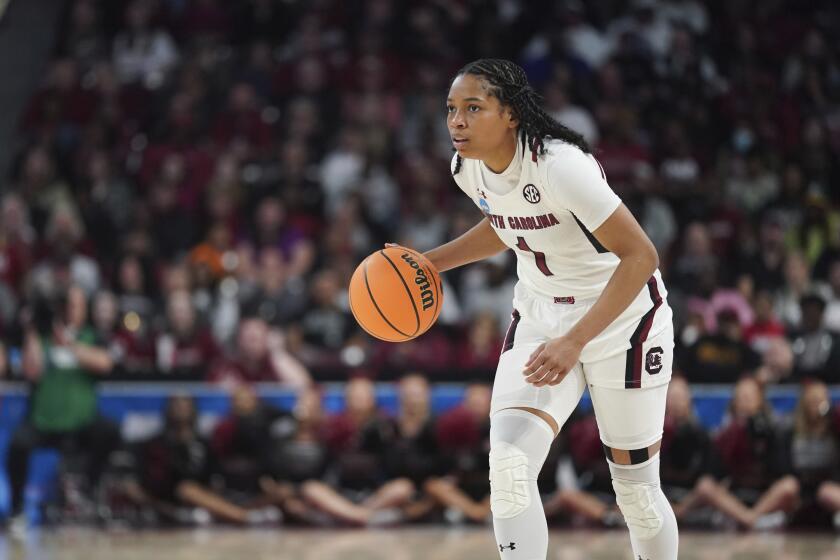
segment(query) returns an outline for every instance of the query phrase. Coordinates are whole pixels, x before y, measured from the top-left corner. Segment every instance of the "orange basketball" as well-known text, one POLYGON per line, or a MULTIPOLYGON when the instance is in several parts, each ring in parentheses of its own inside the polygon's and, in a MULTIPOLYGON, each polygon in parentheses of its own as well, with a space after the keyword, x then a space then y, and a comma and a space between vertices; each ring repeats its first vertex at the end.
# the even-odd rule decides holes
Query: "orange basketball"
POLYGON ((399 246, 383 248, 371 254, 357 267, 350 281, 349 292, 350 307, 354 316, 363 329, 376 338, 391 342, 400 342, 412 339, 422 334, 430 328, 439 315, 442 303, 442 287, 438 272, 421 253, 399 246))

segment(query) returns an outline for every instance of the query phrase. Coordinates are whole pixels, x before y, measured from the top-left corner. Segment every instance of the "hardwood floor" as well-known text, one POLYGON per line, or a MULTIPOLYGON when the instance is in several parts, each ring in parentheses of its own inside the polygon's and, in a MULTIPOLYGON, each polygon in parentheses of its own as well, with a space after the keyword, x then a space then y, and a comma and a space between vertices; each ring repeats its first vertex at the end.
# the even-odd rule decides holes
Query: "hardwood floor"
MULTIPOLYGON (((335 530, 265 529, 243 530, 212 527, 197 530, 103 532, 89 529, 65 528, 53 531, 42 530, 33 532, 22 542, 0 534, 0 560, 147 560, 151 558, 171 560, 485 560, 498 558, 491 528, 452 529, 432 527, 426 528, 363 530, 335 530)), ((684 532, 681 536, 680 560, 819 560, 840 559, 840 538, 831 534, 787 534, 779 533, 744 535, 732 533, 710 533, 684 532)), ((603 560, 630 559, 629 540, 623 530, 609 531, 555 531, 551 533, 549 560, 603 560)))

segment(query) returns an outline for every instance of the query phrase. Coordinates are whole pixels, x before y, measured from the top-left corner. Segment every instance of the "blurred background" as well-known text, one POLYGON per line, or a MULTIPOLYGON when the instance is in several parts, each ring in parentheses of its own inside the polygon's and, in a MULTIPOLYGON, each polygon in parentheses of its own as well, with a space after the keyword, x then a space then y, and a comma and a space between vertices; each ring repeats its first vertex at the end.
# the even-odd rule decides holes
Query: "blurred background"
MULTIPOLYGON (((445 304, 438 323, 420 339, 396 345, 367 337, 349 313, 346 288, 356 264, 387 241, 424 251, 464 232, 482 217, 450 179, 451 146, 445 124, 445 98, 450 81, 462 64, 479 57, 508 57, 524 67, 552 115, 587 138, 614 188, 656 245, 675 318, 677 349, 664 446, 663 477, 685 523, 709 528, 840 527, 840 416, 831 405, 840 395, 840 201, 840 13, 835 2, 658 0, 431 0, 408 2, 393 0, 13 0, 0 7, 0 196, 0 446, 5 484, 0 484, 0 508, 11 529, 41 524, 185 525, 206 524, 388 525, 415 522, 483 524, 487 520, 486 444, 490 386, 510 315, 515 263, 511 253, 444 274, 445 304)), ((585 398, 543 471, 547 510, 557 524, 621 525, 608 496, 609 475, 585 398)))

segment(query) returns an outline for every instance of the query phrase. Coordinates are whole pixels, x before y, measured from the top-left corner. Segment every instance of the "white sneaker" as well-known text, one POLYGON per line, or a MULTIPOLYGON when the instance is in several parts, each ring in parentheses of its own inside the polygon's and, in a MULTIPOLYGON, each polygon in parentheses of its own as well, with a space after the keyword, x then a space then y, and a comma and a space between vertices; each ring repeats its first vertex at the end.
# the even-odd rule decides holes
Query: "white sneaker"
POLYGON ((762 531, 768 531, 778 529, 785 525, 788 516, 782 511, 777 511, 771 513, 765 514, 759 517, 756 521, 753 527, 755 530, 762 531))
POLYGON ((29 523, 25 513, 20 513, 11 518, 9 525, 9 533, 11 537, 18 539, 22 539, 26 537, 29 529, 29 523))
POLYGON ((379 527, 396 525, 403 519, 403 515, 400 509, 394 508, 388 508, 374 511, 368 521, 367 525, 373 527, 379 527))
POLYGON ((278 508, 271 506, 260 508, 261 509, 252 510, 247 513, 247 523, 250 525, 269 525, 278 524, 282 519, 282 513, 278 508))
POLYGON ((447 507, 443 514, 446 522, 452 525, 459 525, 464 523, 466 518, 465 514, 460 510, 453 507, 447 507))

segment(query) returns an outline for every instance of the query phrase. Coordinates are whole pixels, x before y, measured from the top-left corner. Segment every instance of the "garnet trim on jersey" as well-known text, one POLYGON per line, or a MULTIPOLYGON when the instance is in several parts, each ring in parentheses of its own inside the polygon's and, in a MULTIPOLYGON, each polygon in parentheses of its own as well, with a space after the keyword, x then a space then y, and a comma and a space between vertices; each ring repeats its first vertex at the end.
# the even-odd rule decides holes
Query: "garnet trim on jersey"
POLYGON ((516 330, 521 317, 518 311, 515 308, 512 313, 512 320, 506 333, 503 344, 502 353, 509 350, 513 347, 516 330))
POLYGON ((642 343, 647 340, 648 335, 653 322, 655 313, 662 304, 662 298, 659 292, 656 279, 652 276, 647 282, 647 286, 653 305, 649 311, 643 315, 637 327, 630 338, 631 347, 627 352, 625 374, 625 388, 629 389, 641 387, 642 354, 642 343))
POLYGON ((570 212, 574 218, 577 224, 580 228, 586 237, 590 242, 599 254, 611 252, 603 246, 597 239, 584 225, 577 217, 575 214, 570 212))

